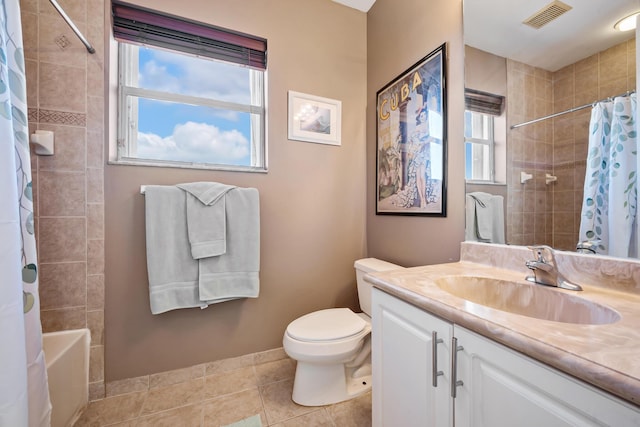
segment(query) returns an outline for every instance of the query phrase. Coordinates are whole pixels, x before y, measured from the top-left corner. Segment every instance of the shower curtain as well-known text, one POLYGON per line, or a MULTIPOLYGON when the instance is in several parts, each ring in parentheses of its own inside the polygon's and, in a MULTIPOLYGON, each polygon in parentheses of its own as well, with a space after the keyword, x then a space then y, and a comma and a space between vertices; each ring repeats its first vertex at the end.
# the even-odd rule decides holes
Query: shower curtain
POLYGON ((638 257, 638 238, 636 218, 638 169, 637 158, 638 143, 637 132, 637 110, 636 93, 629 96, 617 97, 612 101, 600 102, 593 106, 590 125, 588 155, 586 169, 579 241, 598 241, 597 253, 620 257, 638 257))
POLYGON ((0 426, 49 426, 51 407, 49 398, 39 313, 38 276, 34 230, 32 189, 27 116, 25 67, 23 50, 19 0, 0 0, 0 268, 0 426))

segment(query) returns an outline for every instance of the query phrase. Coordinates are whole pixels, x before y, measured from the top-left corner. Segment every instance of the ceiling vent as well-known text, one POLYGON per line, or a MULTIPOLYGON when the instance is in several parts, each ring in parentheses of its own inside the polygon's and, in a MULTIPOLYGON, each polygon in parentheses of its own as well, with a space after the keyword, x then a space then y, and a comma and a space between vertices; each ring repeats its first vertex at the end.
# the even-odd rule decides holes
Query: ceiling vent
POLYGON ((542 27, 572 9, 572 7, 557 0, 550 3, 524 21, 523 23, 537 29, 542 27))

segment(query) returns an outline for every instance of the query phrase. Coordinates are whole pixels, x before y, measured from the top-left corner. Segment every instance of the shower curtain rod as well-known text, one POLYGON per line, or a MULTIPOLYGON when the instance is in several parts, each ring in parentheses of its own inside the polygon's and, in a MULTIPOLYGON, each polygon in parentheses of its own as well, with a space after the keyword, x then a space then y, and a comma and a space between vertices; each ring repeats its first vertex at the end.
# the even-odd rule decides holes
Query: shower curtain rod
POLYGON ((606 98, 587 104, 556 113, 536 119, 511 126, 510 129, 513 129, 535 123, 562 115, 578 111, 592 106, 597 103, 605 101, 610 100, 617 97, 628 96, 636 91, 626 91, 628 92, 611 97, 606 98))
POLYGON ((92 45, 88 41, 79 30, 69 17, 57 2, 56 0, 49 0, 52 5, 57 11, 65 21, 80 40, 85 46, 88 52, 92 54, 96 52, 92 45))

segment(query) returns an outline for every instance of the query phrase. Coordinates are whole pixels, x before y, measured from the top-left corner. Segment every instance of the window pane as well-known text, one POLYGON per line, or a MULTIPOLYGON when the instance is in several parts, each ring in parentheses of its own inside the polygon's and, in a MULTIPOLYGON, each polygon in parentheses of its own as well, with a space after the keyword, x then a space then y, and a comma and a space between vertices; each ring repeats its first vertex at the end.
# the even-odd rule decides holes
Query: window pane
POLYGON ((146 47, 138 47, 139 71, 137 77, 138 81, 131 84, 140 88, 193 96, 205 97, 217 100, 242 104, 251 104, 251 92, 250 69, 237 65, 209 59, 204 59, 192 56, 146 47))
POLYGON ((489 133, 490 120, 490 116, 481 113, 477 113, 466 111, 465 114, 465 137, 467 138, 482 139, 487 140, 490 138, 489 133))
POLYGON ((251 114, 208 107, 138 98, 138 123, 137 146, 131 153, 132 157, 156 160, 167 160, 200 163, 208 163, 230 165, 251 166, 251 114))
POLYGON ((466 169, 465 174, 467 180, 480 180, 487 181, 491 180, 491 170, 490 147, 484 144, 479 144, 471 142, 466 142, 465 152, 466 162, 466 169))

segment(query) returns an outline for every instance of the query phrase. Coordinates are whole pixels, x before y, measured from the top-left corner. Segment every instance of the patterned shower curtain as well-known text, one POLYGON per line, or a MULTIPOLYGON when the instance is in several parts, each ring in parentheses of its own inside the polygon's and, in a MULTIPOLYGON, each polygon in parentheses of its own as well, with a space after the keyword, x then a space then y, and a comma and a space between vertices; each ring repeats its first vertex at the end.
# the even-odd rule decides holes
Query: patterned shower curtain
POLYGON ((31 164, 29 148, 25 68, 19 4, 19 0, 0 0, 0 426, 49 426, 51 410, 42 342, 42 335, 39 311, 37 258, 34 228, 31 164))
POLYGON ((584 186, 584 195, 582 207, 580 232, 579 241, 598 241, 597 253, 621 257, 637 257, 638 238, 636 218, 638 169, 637 162, 637 109, 636 94, 623 97, 616 97, 613 101, 599 102, 593 107, 590 124, 589 145, 584 186))

